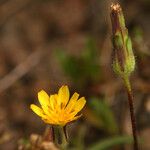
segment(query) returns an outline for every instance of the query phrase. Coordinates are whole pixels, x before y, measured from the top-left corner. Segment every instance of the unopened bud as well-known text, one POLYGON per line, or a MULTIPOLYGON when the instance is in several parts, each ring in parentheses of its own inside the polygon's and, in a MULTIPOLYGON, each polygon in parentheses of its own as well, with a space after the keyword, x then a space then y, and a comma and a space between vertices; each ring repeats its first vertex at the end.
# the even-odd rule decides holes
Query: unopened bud
POLYGON ((130 37, 129 37, 127 28, 125 26, 125 21, 122 10, 119 4, 112 4, 111 7, 111 13, 112 31, 113 35, 112 36, 113 39, 112 40, 114 49, 113 52, 113 68, 114 72, 122 77, 130 75, 133 70, 134 72, 135 64, 135 60, 132 48, 132 43, 130 37))

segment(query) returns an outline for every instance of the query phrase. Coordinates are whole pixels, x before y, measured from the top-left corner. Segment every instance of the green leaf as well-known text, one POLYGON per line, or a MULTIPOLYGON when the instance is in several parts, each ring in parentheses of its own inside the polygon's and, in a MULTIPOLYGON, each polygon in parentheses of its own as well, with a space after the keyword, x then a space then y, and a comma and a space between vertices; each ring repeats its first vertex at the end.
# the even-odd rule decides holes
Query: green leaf
POLYGON ((73 80, 80 78, 80 77, 82 73, 82 69, 81 71, 79 63, 78 58, 77 58, 73 56, 68 55, 64 50, 57 50, 56 53, 56 55, 60 62, 60 64, 65 74, 69 75, 73 80))
POLYGON ((80 85, 85 86, 83 85, 87 84, 87 81, 94 83, 98 81, 100 76, 100 67, 98 63, 98 58, 96 45, 94 39, 90 38, 87 41, 87 42, 84 49, 81 54, 78 55, 80 56, 75 56, 68 54, 67 54, 65 50, 61 49, 56 50, 56 55, 65 74, 69 76, 73 81, 74 83, 75 81, 78 86, 80 85))
POLYGON ((96 116, 98 116, 99 120, 101 121, 102 127, 102 128, 106 130, 110 133, 117 133, 118 131, 118 129, 114 115, 111 109, 106 102, 106 101, 98 99, 99 98, 92 98, 89 102, 89 104, 96 116))

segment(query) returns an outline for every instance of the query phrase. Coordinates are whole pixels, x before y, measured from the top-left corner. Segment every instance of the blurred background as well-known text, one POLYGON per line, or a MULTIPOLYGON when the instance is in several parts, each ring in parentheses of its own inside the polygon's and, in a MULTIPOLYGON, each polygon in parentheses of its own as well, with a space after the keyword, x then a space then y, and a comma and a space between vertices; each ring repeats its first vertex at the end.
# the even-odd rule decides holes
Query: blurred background
MULTIPOLYGON (((37 103, 37 92, 43 89, 48 93, 56 93, 59 87, 65 84, 69 85, 72 94, 76 91, 82 96, 86 96, 87 104, 83 112, 83 117, 75 123, 67 127, 70 141, 69 150, 132 150, 131 127, 127 97, 122 82, 113 72, 111 66, 111 55, 112 51, 111 38, 110 10, 111 0, 17 0, 0 0, 0 150, 30 149, 32 144, 32 140, 38 136, 42 137, 45 132, 46 125, 29 108, 31 103, 37 103)), ((150 66, 150 37, 150 32, 149 28, 150 24, 150 0, 119 0, 123 9, 128 29, 133 42, 134 51, 136 58, 136 70, 132 75, 131 79, 134 93, 134 100, 136 112, 137 124, 141 142, 140 144, 141 150, 150 150, 150 66)), ((37 143, 35 150, 41 149, 37 143)), ((51 147, 51 150, 56 149, 51 147)))

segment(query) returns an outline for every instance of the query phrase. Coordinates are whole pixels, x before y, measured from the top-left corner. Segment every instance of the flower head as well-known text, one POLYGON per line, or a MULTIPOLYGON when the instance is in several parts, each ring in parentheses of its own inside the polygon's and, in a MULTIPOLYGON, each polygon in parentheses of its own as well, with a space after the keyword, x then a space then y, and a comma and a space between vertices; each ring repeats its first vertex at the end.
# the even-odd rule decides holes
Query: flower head
POLYGON ((83 97, 82 96, 79 100, 79 94, 75 92, 69 100, 70 94, 68 86, 63 86, 59 89, 58 94, 55 94, 48 96, 48 94, 43 90, 38 93, 38 99, 41 106, 41 108, 33 104, 31 104, 30 108, 39 116, 41 117, 44 122, 50 124, 55 125, 59 125, 63 126, 70 122, 71 122, 79 118, 83 114, 78 115, 78 114, 84 106, 86 102, 85 98, 83 97))
POLYGON ((134 71, 135 67, 135 61, 134 54, 132 48, 132 43, 128 33, 128 31, 125 25, 125 21, 121 6, 118 4, 112 4, 111 7, 111 16, 112 28, 113 36, 112 34, 113 41, 113 45, 114 49, 113 54, 113 68, 116 74, 117 73, 120 77, 128 76, 134 71))

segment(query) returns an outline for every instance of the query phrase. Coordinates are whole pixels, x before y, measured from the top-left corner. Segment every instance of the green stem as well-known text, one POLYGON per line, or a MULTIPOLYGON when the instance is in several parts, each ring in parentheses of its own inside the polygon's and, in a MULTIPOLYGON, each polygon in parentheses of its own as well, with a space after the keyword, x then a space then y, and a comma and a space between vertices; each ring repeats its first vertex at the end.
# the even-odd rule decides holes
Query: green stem
POLYGON ((138 145, 137 132, 136 121, 134 111, 133 95, 132 88, 131 90, 131 85, 129 79, 129 77, 125 77, 123 78, 126 89, 128 95, 128 99, 130 111, 131 120, 132 126, 132 132, 134 140, 134 150, 139 150, 138 145))
POLYGON ((62 150, 66 150, 67 146, 68 142, 67 144, 66 134, 64 130, 64 127, 62 126, 54 126, 54 134, 55 136, 54 141, 57 146, 62 150))

